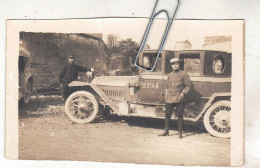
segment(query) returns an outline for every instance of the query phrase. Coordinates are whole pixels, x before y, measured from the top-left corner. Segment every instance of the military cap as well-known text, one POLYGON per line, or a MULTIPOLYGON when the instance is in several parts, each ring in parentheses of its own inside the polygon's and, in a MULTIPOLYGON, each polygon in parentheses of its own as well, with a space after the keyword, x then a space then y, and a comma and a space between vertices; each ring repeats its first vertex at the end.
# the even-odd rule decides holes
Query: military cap
POLYGON ((75 55, 73 54, 74 55, 70 55, 69 54, 68 59, 75 59, 75 55))
POLYGON ((171 64, 175 62, 180 62, 180 59, 178 58, 172 58, 170 61, 171 64))

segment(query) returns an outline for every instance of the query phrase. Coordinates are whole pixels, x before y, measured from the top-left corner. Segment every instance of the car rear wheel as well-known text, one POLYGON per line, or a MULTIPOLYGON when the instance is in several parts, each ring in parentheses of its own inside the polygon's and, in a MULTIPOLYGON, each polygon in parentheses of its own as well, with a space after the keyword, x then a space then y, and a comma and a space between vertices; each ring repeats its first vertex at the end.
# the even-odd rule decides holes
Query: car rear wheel
POLYGON ((94 96, 90 93, 86 91, 78 91, 76 92, 75 92, 68 97, 65 104, 65 110, 68 117, 73 121, 77 123, 88 123, 93 121, 96 117, 98 113, 99 109, 98 103, 94 96))
POLYGON ((212 135, 217 137, 226 138, 230 138, 231 130, 230 116, 231 114, 231 103, 230 101, 222 100, 223 101, 218 101, 216 102, 212 105, 209 108, 206 112, 203 119, 206 130, 212 135))

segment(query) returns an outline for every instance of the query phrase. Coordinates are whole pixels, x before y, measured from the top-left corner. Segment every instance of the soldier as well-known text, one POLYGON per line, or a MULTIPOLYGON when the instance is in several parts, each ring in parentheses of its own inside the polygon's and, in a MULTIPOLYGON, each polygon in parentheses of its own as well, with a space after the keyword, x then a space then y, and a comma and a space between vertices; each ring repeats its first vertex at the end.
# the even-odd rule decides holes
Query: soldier
POLYGON ((76 64, 74 64, 75 55, 70 55, 68 58, 68 63, 64 65, 59 74, 59 80, 61 84, 62 90, 62 96, 65 101, 69 95, 68 88, 68 84, 73 81, 77 81, 78 77, 78 72, 85 72, 89 71, 93 72, 94 70, 93 68, 83 67, 76 64))
POLYGON ((179 58, 172 58, 170 61, 171 67, 172 65, 173 72, 169 73, 168 76, 167 84, 165 92, 165 96, 164 99, 166 103, 165 118, 165 131, 162 133, 158 135, 161 136, 165 136, 169 135, 169 130, 171 115, 174 109, 175 114, 178 118, 178 136, 180 139, 182 138, 183 122, 184 105, 185 97, 192 86, 192 84, 188 75, 186 72, 180 70, 180 62, 179 58))

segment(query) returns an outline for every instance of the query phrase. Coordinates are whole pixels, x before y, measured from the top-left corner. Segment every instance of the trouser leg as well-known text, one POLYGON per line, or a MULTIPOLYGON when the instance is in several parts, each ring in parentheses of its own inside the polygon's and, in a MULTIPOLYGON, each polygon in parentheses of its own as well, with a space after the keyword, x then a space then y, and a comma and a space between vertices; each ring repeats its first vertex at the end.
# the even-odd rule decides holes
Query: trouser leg
POLYGON ((178 128, 179 132, 183 130, 183 119, 184 109, 184 105, 182 103, 178 103, 177 102, 176 107, 175 115, 178 116, 178 128))
POLYGON ((179 138, 182 138, 183 125, 183 121, 184 107, 182 103, 178 103, 177 105, 176 103, 176 114, 178 117, 178 134, 179 138))
POLYGON ((178 131, 181 132, 182 132, 183 128, 183 115, 179 115, 181 116, 178 116, 178 131))
POLYGON ((172 104, 168 104, 167 102, 166 106, 165 115, 165 129, 168 130, 169 130, 170 126, 171 115, 173 111, 174 107, 172 104))
POLYGON ((64 100, 66 100, 68 96, 68 84, 66 83, 62 83, 62 89, 61 87, 62 91, 62 96, 64 100))
POLYGON ((171 105, 173 104, 166 104, 165 117, 165 131, 162 133, 158 135, 161 136, 165 136, 169 135, 169 131, 170 123, 171 115, 173 111, 174 106, 171 105))

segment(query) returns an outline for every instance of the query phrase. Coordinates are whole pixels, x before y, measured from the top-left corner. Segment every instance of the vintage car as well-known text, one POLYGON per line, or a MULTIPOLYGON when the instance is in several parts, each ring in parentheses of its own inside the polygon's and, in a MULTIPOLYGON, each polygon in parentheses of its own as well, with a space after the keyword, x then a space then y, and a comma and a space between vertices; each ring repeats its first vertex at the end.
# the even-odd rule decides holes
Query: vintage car
POLYGON ((36 94, 36 91, 34 82, 32 74, 30 73, 29 66, 28 67, 30 53, 25 49, 20 47, 19 52, 18 68, 19 70, 19 101, 21 104, 25 104, 29 103, 31 96, 36 94))
MULTIPOLYGON (((153 71, 147 71, 140 69, 138 76, 100 76, 95 78, 91 83, 87 83, 78 81, 73 81, 68 85, 72 93, 66 101, 65 106, 66 113, 71 120, 78 123, 87 123, 93 121, 99 113, 103 111, 104 107, 110 109, 111 113, 119 115, 148 117, 159 118, 164 118, 165 103, 163 98, 166 86, 168 73, 172 71, 171 65, 169 64, 169 60, 174 57, 178 57, 182 60, 180 68, 188 73, 193 84, 194 88, 190 90, 187 96, 186 101, 184 119, 192 122, 203 121, 206 129, 210 134, 217 137, 230 138, 231 128, 230 122, 231 104, 231 53, 204 50, 170 51, 165 50, 160 55, 153 71)), ((141 53, 139 59, 139 63, 146 67, 150 67, 155 61, 156 51, 152 50, 148 50, 141 53)), ((171 118, 175 119, 174 112, 171 118)))

